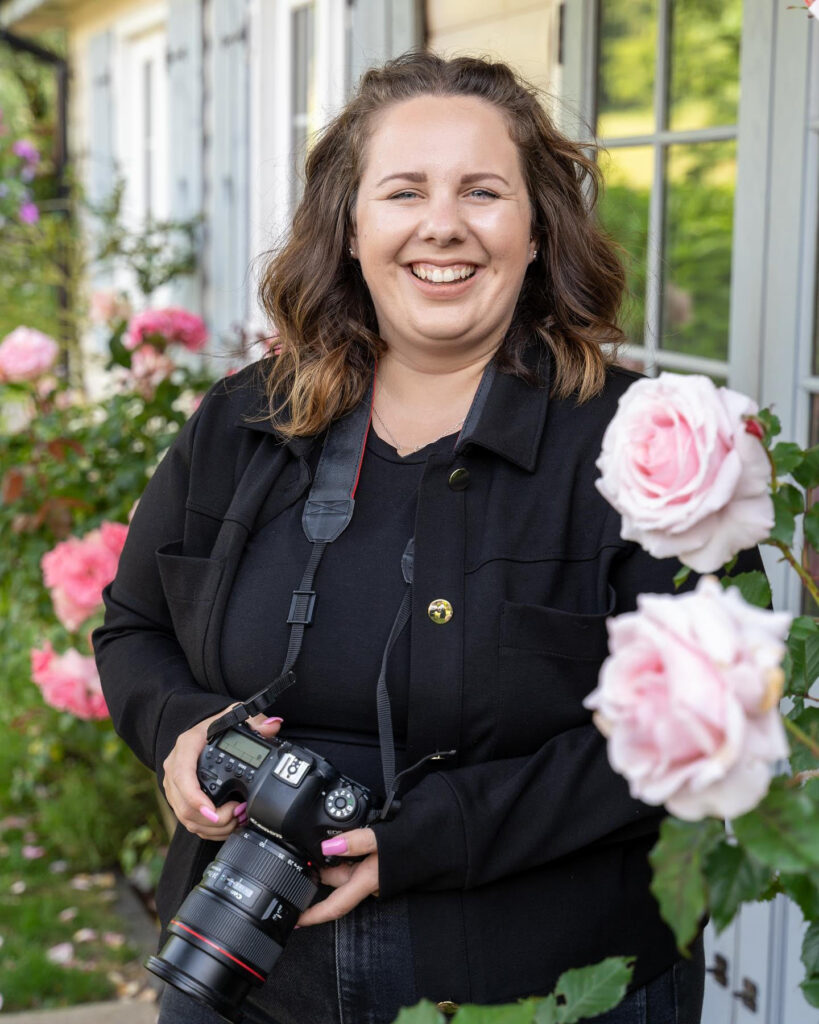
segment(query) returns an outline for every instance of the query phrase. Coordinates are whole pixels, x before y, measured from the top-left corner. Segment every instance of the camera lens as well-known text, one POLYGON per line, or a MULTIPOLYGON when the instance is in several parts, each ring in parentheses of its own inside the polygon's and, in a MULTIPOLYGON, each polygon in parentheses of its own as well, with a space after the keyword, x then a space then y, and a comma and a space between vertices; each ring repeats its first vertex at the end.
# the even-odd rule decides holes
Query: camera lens
POLYGON ((158 955, 147 958, 146 967, 154 973, 231 1021, 239 1021, 241 1004, 252 985, 261 985, 277 960, 299 916, 314 898, 318 888, 308 873, 308 864, 284 847, 249 828, 233 834, 206 869, 201 882, 191 891, 167 929, 171 935, 158 955))

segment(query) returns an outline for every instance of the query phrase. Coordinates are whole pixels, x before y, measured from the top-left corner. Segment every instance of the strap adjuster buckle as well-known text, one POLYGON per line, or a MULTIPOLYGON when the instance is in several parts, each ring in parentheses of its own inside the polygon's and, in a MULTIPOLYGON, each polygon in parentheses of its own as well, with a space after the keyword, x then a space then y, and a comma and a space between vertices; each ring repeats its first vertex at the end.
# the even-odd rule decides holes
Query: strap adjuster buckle
POLYGON ((316 599, 316 592, 313 590, 301 590, 297 589, 293 591, 289 613, 287 619, 287 624, 294 624, 307 625, 311 624, 313 617, 316 599))

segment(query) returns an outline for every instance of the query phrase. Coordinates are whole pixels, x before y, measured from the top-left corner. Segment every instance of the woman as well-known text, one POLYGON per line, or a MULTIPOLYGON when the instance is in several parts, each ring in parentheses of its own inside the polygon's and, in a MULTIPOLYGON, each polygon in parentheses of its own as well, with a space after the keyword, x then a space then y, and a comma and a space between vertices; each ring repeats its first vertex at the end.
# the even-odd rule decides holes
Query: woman
MULTIPOLYGON (((269 683, 280 670, 288 643, 288 610, 311 550, 300 521, 326 429, 372 395, 372 417, 350 526, 326 551, 316 579, 317 604, 296 665, 297 682, 251 723, 260 733, 298 739, 383 797, 375 685, 384 659, 399 769, 441 750, 457 753, 407 779, 395 818, 330 841, 324 851, 342 859, 322 872, 324 896, 306 911, 266 985, 248 999, 249 1020, 283 1024, 385 1024, 415 1000, 491 1003, 550 992, 559 973, 618 953, 637 957, 633 992, 604 1022, 697 1022, 702 998, 702 950, 682 961, 649 893, 648 857, 663 811, 634 802, 608 765, 604 743, 582 706, 606 653, 605 616, 633 609, 639 591, 672 591, 676 562, 657 562, 619 536, 619 519, 593 487, 602 434, 633 374, 610 366, 600 344, 620 340, 616 317, 625 282, 621 265, 593 218, 598 171, 583 149, 557 133, 531 90, 503 64, 414 53, 365 74, 357 95, 323 133, 307 160, 305 191, 287 243, 268 265, 261 297, 279 332, 280 354, 213 388, 159 468, 137 510, 95 643, 105 692, 117 730, 160 778, 179 823, 156 899, 165 924, 244 813, 234 800, 216 808, 200 788, 194 771, 210 722, 269 683), (414 537, 410 622, 383 659, 387 638, 406 589, 401 556, 414 537)), ((163 998, 162 1023, 219 1019, 171 988, 163 998)))

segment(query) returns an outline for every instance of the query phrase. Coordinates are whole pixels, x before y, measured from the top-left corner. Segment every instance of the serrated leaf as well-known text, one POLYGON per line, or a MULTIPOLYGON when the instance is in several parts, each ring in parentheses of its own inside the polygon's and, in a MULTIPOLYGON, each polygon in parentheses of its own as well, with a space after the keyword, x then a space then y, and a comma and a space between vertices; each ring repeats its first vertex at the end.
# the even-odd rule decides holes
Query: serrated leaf
POLYGON ((801 464, 793 471, 792 475, 803 488, 809 490, 819 486, 819 444, 803 452, 803 458, 801 464))
POLYGON ((683 565, 679 571, 674 575, 673 580, 674 585, 677 589, 685 583, 689 577, 692 571, 690 567, 683 565))
POLYGON ((754 810, 733 820, 732 825, 737 839, 754 857, 773 868, 786 872, 797 872, 819 868, 819 810, 807 789, 785 789, 783 780, 776 780, 768 794, 754 810))
POLYGON ((445 1024, 445 1018, 437 1009, 435 1004, 424 999, 414 1007, 406 1008, 402 1008, 394 1024, 445 1024))
POLYGON ((781 433, 781 425, 779 419, 768 409, 763 409, 758 412, 757 417, 764 425, 766 433, 765 442, 769 443, 771 439, 781 433))
POLYGON ((803 452, 799 445, 792 442, 778 442, 771 451, 777 474, 781 476, 792 474, 795 469, 800 465, 803 459, 803 452))
MULTIPOLYGON (((800 741, 798 737, 790 735, 789 740, 791 751, 789 760, 792 772, 796 773, 817 768, 819 760, 806 743, 800 741)), ((803 708, 798 714, 787 716, 813 741, 819 745, 819 708, 814 706, 803 708)))
POLYGON ((766 891, 771 879, 771 869, 757 861, 740 847, 722 842, 707 854, 703 861, 708 895, 708 904, 716 928, 720 933, 733 920, 742 903, 756 900, 766 891))
POLYGON ((560 1013, 555 994, 551 994, 547 997, 537 1001, 537 1006, 534 1019, 534 1024, 560 1024, 558 1013, 560 1013))
POLYGON ((819 1007, 819 978, 809 978, 800 983, 800 986, 807 1002, 814 1006, 819 1007))
POLYGON ((819 920, 819 872, 809 873, 792 874, 780 874, 780 882, 782 889, 799 907, 806 920, 819 920))
POLYGON ((769 608, 772 598, 770 586, 764 573, 760 571, 753 571, 731 576, 725 576, 721 578, 721 583, 724 589, 731 587, 736 587, 748 603, 764 608, 769 608))
POLYGON ((785 667, 788 683, 786 693, 807 693, 813 683, 819 676, 819 626, 814 619, 808 616, 800 616, 793 620, 787 641, 788 653, 785 663, 785 667))
POLYGON ((803 938, 801 953, 800 959, 804 965, 809 976, 819 974, 819 922, 814 922, 807 930, 803 938))
POLYGON ((533 1024, 536 1004, 535 1000, 530 999, 520 1003, 489 1007, 466 1004, 461 1006, 453 1019, 459 1024, 533 1024))
POLYGON ((803 524, 805 538, 814 550, 819 550, 819 504, 813 504, 804 517, 803 524))
POLYGON ((667 818, 662 822, 659 840, 650 853, 649 858, 653 871, 651 890, 659 904, 662 918, 674 932, 678 947, 683 952, 698 932, 700 921, 706 910, 706 885, 702 862, 705 855, 724 834, 722 825, 712 819, 695 822, 684 822, 674 818, 667 818))
POLYGON ((559 977, 555 990, 558 997, 562 997, 566 1001, 559 1008, 559 1024, 574 1024, 578 1021, 598 1015, 618 1005, 622 1000, 633 973, 633 958, 621 957, 610 957, 596 964, 566 971, 559 977))

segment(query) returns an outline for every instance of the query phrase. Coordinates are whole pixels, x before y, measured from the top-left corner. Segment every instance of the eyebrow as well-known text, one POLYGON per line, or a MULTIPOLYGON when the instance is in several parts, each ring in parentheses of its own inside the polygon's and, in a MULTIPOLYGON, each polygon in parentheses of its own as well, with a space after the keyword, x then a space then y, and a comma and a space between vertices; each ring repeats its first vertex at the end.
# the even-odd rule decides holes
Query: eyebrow
MULTIPOLYGON (((427 175, 422 172, 398 172, 382 178, 375 187, 379 187, 391 180, 398 179, 418 183, 424 183, 427 179, 427 175)), ((461 181, 462 185, 472 184, 478 181, 483 181, 489 179, 496 179, 509 187, 508 181, 500 175, 492 172, 476 172, 468 174, 462 176, 461 181)))

